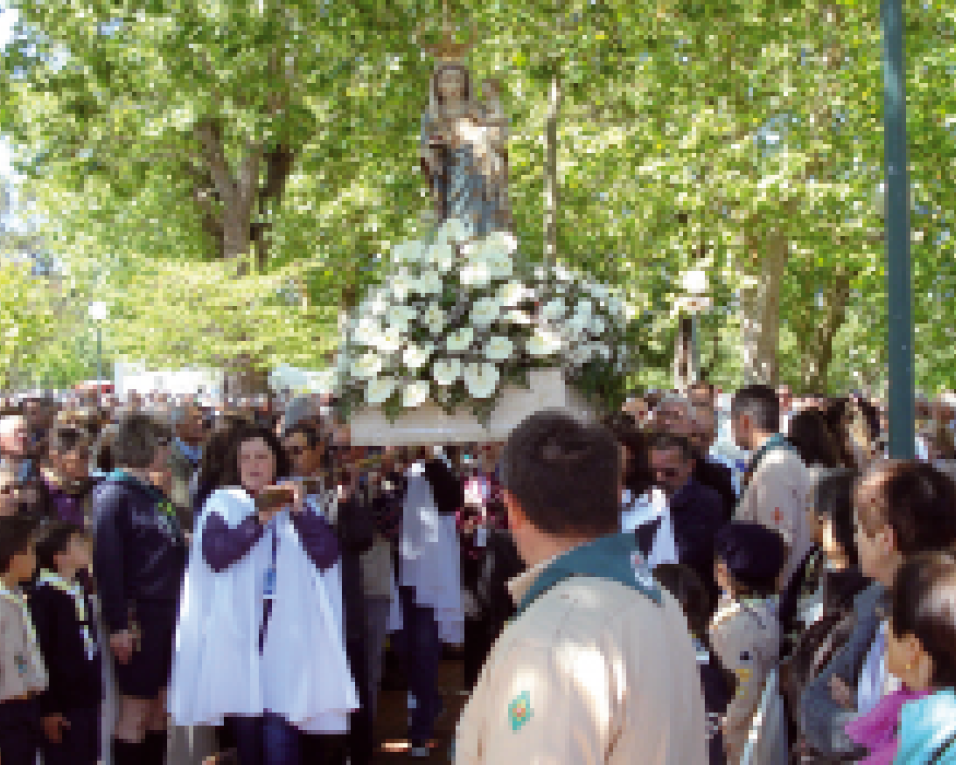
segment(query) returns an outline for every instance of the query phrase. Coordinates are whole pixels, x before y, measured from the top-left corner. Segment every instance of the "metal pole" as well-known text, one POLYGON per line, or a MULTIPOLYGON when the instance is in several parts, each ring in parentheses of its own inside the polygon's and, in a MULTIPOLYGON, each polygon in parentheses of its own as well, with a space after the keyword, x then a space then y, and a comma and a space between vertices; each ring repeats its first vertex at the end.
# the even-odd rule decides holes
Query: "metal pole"
POLYGON ((101 323, 97 321, 97 380, 96 384, 97 398, 97 407, 99 407, 102 397, 101 391, 102 369, 101 335, 101 323))
POLYGON ((884 52, 884 77, 886 220, 887 266, 889 390, 888 394, 889 454, 892 458, 913 459, 915 450, 915 396, 909 211, 910 203, 907 156, 905 103, 906 73, 904 54, 904 24, 902 0, 882 0, 881 11, 884 52))
POLYGON ((699 315, 696 311, 692 314, 691 337, 691 361, 692 369, 689 378, 691 383, 699 382, 700 378, 699 332, 699 315))

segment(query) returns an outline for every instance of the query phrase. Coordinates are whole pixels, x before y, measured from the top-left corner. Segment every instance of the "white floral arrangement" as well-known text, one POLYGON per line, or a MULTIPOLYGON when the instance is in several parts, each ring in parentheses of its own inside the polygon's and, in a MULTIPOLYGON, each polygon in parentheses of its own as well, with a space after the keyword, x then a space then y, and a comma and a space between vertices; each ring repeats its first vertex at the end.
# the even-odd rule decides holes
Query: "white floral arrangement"
POLYGON ((339 367, 340 395, 347 411, 366 406, 381 406, 391 420, 431 399, 449 412, 465 407, 485 422, 507 384, 527 386, 529 369, 560 366, 567 381, 589 396, 605 399, 622 385, 632 360, 626 340, 627 310, 620 292, 560 266, 519 268, 516 237, 500 231, 477 240, 459 219, 447 220, 430 241, 408 241, 391 248, 394 271, 383 285, 371 290, 349 321, 339 367))

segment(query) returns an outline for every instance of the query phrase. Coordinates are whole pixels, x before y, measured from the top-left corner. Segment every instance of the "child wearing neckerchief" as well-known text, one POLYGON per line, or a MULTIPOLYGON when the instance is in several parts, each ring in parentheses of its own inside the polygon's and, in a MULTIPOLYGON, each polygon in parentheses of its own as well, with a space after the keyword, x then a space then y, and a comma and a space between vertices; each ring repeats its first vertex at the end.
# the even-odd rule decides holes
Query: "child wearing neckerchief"
POLYGON ((736 765, 742 756, 754 716, 758 708, 766 679, 779 661, 781 630, 774 602, 777 580, 783 568, 786 555, 783 539, 776 531, 755 523, 734 521, 722 528, 715 537, 716 578, 723 595, 709 628, 710 642, 722 665, 736 676, 737 688, 724 716, 723 731, 728 765, 736 765))
POLYGON ((44 765, 96 765, 99 758, 101 705, 103 699, 102 662, 91 602, 76 574, 89 568, 91 557, 89 542, 80 526, 56 520, 45 527, 37 543, 37 559, 40 571, 30 602, 39 642, 48 670, 49 682, 47 690, 38 697, 44 738, 41 745, 44 765))
POLYGON ((39 716, 37 696, 47 688, 47 674, 37 641, 35 628, 20 586, 32 578, 36 567, 34 540, 36 523, 31 517, 0 517, 0 749, 3 765, 35 765, 39 743, 39 716))

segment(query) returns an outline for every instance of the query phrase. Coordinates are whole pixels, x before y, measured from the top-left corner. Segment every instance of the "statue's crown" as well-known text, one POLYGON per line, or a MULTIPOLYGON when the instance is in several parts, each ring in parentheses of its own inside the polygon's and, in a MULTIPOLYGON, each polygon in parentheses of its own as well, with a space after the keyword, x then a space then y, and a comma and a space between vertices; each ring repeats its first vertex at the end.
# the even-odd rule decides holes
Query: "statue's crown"
POLYGON ((444 1, 443 8, 442 38, 439 43, 432 45, 423 45, 422 49, 427 53, 440 61, 449 62, 460 62, 474 45, 474 29, 470 31, 468 41, 460 43, 455 40, 454 27, 449 20, 447 0, 444 1))

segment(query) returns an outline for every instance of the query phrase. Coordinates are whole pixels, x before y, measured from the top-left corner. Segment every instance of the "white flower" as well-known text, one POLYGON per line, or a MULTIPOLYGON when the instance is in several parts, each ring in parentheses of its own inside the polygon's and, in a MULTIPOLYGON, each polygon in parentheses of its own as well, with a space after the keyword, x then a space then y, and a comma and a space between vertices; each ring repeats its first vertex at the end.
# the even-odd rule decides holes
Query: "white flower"
POLYGON ((443 332, 446 320, 444 312, 438 303, 431 303, 424 313, 424 322, 433 336, 438 336, 443 332))
POLYGON ((461 269, 459 276, 462 285, 479 288, 487 286, 491 279, 491 270, 487 261, 478 260, 471 261, 461 269))
POLYGON ((590 328, 591 333, 596 336, 599 336, 603 334, 606 328, 605 320, 600 316, 594 316, 591 321, 590 328))
POLYGON ((499 318, 500 306, 496 299, 488 297, 476 300, 473 306, 470 318, 472 324, 476 327, 481 328, 486 328, 499 318))
POLYGON ((547 303, 542 310, 542 317, 548 321, 556 321, 565 317, 566 307, 565 301, 561 298, 555 298, 547 303))
POLYGON ((417 282, 411 275, 403 271, 401 271, 392 278, 391 283, 391 289, 395 299, 401 302, 405 301, 411 292, 417 291, 418 287, 417 282))
POLYGON ((543 267, 539 266, 535 268, 534 273, 535 278, 539 281, 543 281, 547 275, 546 271, 543 267))
POLYGON ((506 279, 511 277, 513 272, 513 264, 509 255, 501 253, 487 259, 488 268, 493 279, 506 279))
POLYGON ((373 297, 368 303, 368 310, 375 315, 381 315, 385 313, 388 307, 388 301, 386 292, 383 290, 378 290, 373 297))
POLYGON ((378 405, 384 403, 393 393, 397 386, 397 382, 394 378, 386 377, 380 377, 375 379, 369 380, 366 390, 366 402, 370 405, 378 405))
POLYGON ((403 393, 402 403, 405 408, 414 408, 419 406, 423 403, 428 400, 430 393, 430 385, 428 381, 417 381, 404 386, 403 393))
POLYGON ((591 357, 592 351, 588 343, 582 343, 568 353, 568 357, 572 364, 579 366, 583 366, 591 357))
POLYGON ((518 244, 517 238, 509 232, 501 231, 496 231, 491 233, 486 237, 485 242, 489 247, 497 251, 506 252, 509 256, 517 250, 518 244))
POLYGON ((354 341, 362 345, 369 346, 375 346, 378 337, 382 330, 381 326, 377 320, 367 316, 360 321, 353 335, 354 341))
POLYGON ((433 350, 433 345, 429 343, 421 345, 410 343, 405 349, 403 353, 403 361, 406 367, 413 370, 417 370, 426 364, 433 350))
POLYGON ((601 356, 604 360, 608 360, 611 358, 612 352, 611 348, 607 345, 602 343, 596 343, 592 345, 593 349, 596 354, 601 356))
POLYGON ((471 227, 464 221, 458 218, 448 218, 442 225, 438 233, 438 240, 446 242, 462 242, 468 240, 472 234, 471 227))
POLYGON ((432 374, 435 381, 438 385, 445 387, 452 385, 461 375, 462 371, 462 365, 459 359, 453 358, 451 359, 443 359, 435 361, 432 367, 432 374))
POLYGON ((500 305, 512 307, 517 305, 524 300, 527 292, 528 292, 522 283, 518 281, 509 281, 499 289, 497 297, 500 305))
POLYGON ((453 246, 444 241, 440 241, 432 245, 429 251, 429 261, 439 269, 442 273, 446 273, 453 267, 455 260, 455 251, 453 246))
POLYGON ((500 373, 495 365, 487 363, 466 364, 464 375, 464 381, 469 394, 475 398, 487 398, 493 395, 496 389, 500 373))
POLYGON ((443 283, 440 275, 435 270, 429 270, 422 273, 418 280, 417 287, 418 294, 427 295, 436 295, 441 294, 443 287, 443 283))
POLYGON ((395 328, 404 333, 408 331, 409 324, 417 315, 417 311, 413 308, 403 305, 393 305, 388 312, 387 319, 390 326, 395 328))
POLYGON ((590 316, 579 313, 575 313, 567 322, 565 326, 565 331, 573 335, 581 335, 590 327, 590 316))
POLYGON ((474 337, 474 330, 470 327, 463 327, 450 335, 447 340, 446 345, 450 352, 459 352, 467 350, 472 344, 474 337))
POLYGON ((585 299, 580 301, 577 305, 576 312, 584 316, 590 316, 593 311, 593 306, 590 300, 585 299))
POLYGON ((553 268, 553 273, 556 279, 565 282, 571 282, 574 280, 574 276, 569 270, 562 266, 558 265, 553 268))
POLYGON ((562 343, 561 338, 552 332, 538 328, 535 332, 534 336, 527 341, 527 349, 529 354, 533 356, 539 357, 552 355, 561 349, 562 343))
POLYGON ((602 284, 597 283, 587 284, 587 289, 593 297, 601 301, 606 300, 611 292, 608 287, 602 284))
POLYGON ((364 379, 368 379, 376 377, 382 369, 383 363, 381 357, 372 352, 367 352, 352 362, 351 371, 353 376, 364 379))
POLYGON ((499 336, 494 336, 486 343, 484 351, 485 357, 493 361, 504 361, 510 357, 514 349, 512 341, 507 338, 499 336))
POLYGON ((524 326, 530 325, 534 319, 527 313, 517 309, 515 309, 508 312, 505 318, 512 323, 524 326))
POLYGON ((402 344, 402 333, 397 327, 389 326, 374 341, 375 347, 380 351, 386 353, 391 353, 399 350, 402 344))
POLYGON ((424 253, 424 249, 422 243, 418 241, 407 241, 392 247, 392 259, 398 263, 415 263, 420 262, 424 253))
POLYGON ((620 317, 623 312, 623 302, 619 298, 611 297, 608 301, 608 310, 611 315, 615 317, 620 317))

